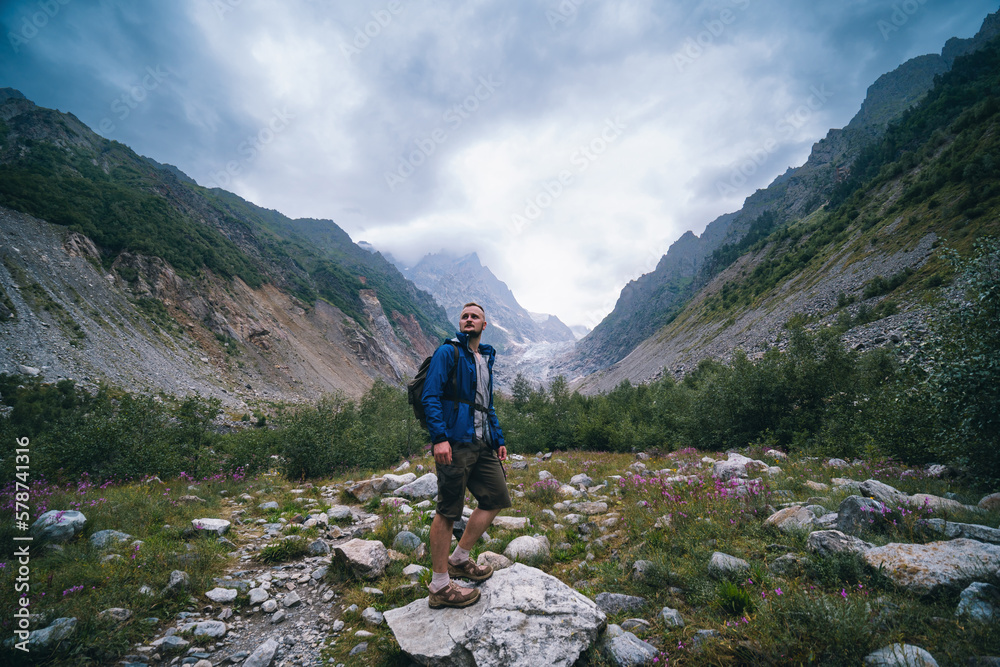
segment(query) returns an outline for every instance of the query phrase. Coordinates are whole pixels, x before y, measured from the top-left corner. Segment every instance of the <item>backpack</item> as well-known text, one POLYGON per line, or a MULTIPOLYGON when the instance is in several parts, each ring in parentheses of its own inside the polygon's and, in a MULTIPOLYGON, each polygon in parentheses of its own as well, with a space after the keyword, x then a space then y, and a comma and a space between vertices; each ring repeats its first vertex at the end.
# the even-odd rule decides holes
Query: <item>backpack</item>
MULTIPOLYGON (((407 400, 413 411, 415 417, 423 429, 427 429, 426 417, 422 401, 422 396, 427 373, 433 355, 425 358, 419 367, 416 376, 407 385, 407 400)), ((448 384, 453 396, 457 393, 454 383, 459 355, 458 341, 448 340, 444 343, 451 345, 454 352, 455 364, 449 377, 448 384)))

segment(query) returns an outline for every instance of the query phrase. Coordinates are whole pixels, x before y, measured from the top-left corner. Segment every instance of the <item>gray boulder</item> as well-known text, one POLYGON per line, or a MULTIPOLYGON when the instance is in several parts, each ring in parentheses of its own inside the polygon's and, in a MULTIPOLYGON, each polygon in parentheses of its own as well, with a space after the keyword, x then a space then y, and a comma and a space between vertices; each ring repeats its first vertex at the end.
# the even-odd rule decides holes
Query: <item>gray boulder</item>
POLYGON ((330 520, 346 520, 352 518, 351 506, 341 505, 336 505, 331 507, 327 511, 327 515, 330 520))
POLYGON ((331 553, 330 547, 323 539, 317 539, 309 544, 307 548, 309 554, 316 556, 320 556, 331 553))
POLYGON ((268 591, 262 588, 254 588, 249 591, 249 601, 251 605, 257 605, 266 601, 271 597, 268 591))
POLYGON ((658 650, 632 633, 612 624, 608 628, 600 643, 600 651, 607 661, 616 667, 639 667, 653 664, 652 660, 658 655, 658 650))
POLYGON ((894 506, 907 504, 909 500, 909 495, 899 491, 893 487, 882 482, 873 479, 869 479, 861 483, 860 487, 860 495, 873 499, 890 506, 894 506))
POLYGON ((749 469, 763 470, 769 468, 768 464, 747 457, 736 453, 730 452, 726 461, 717 461, 713 463, 712 475, 725 481, 734 478, 746 478, 749 474, 749 469))
POLYGON ((87 519, 81 512, 73 510, 50 510, 41 515, 31 526, 30 533, 35 540, 59 543, 67 542, 76 536, 84 529, 87 519))
POLYGON ((765 525, 771 525, 777 528, 783 532, 787 532, 799 530, 809 530, 814 522, 816 515, 813 511, 801 506, 793 506, 782 509, 768 517, 765 521, 765 525))
POLYGON ((227 588, 217 587, 205 593, 205 596, 213 602, 222 603, 228 603, 232 602, 237 598, 238 592, 237 590, 227 588))
POLYGON ((807 539, 807 548, 812 552, 821 555, 828 555, 848 551, 858 553, 863 553, 875 547, 873 544, 861 540, 853 536, 847 535, 838 530, 825 530, 812 532, 807 539))
POLYGON ((594 485, 593 479, 583 472, 579 474, 575 475, 571 478, 569 483, 574 486, 580 486, 589 487, 594 485))
POLYGON ((940 534, 950 539, 962 537, 993 544, 1000 544, 1000 529, 974 524, 951 522, 936 518, 924 521, 920 524, 924 530, 940 534))
POLYGON ((270 638, 258 646, 253 652, 243 663, 243 667, 270 667, 274 658, 275 654, 280 646, 278 641, 274 638, 270 638))
POLYGON ((1000 510, 1000 493, 994 493, 983 497, 976 506, 981 509, 989 511, 1000 510))
POLYGON ((430 610, 425 597, 406 606, 385 612, 384 616, 402 650, 422 665, 465 667, 503 665, 550 665, 554 667, 570 667, 595 640, 607 619, 595 603, 549 574, 521 564, 516 564, 510 568, 499 571, 480 585, 481 601, 464 609, 430 610))
POLYGON ((478 565, 490 565, 495 571, 508 568, 513 565, 513 561, 505 556, 491 551, 485 551, 480 553, 476 561, 478 565))
POLYGON ((437 476, 433 473, 427 473, 414 481, 400 487, 393 491, 393 495, 400 496, 404 496, 413 499, 429 499, 434 498, 437 494, 437 476))
POLYGON ((420 537, 409 531, 401 531, 394 537, 392 548, 404 552, 411 552, 417 549, 422 544, 420 537))
POLYGON ((164 595, 170 595, 187 589, 190 583, 190 576, 184 571, 175 570, 170 573, 167 586, 164 589, 161 594, 164 595))
POLYGON ((678 610, 664 606, 659 615, 661 620, 666 627, 684 627, 684 622, 678 610))
POLYGON ((865 667, 938 667, 938 664, 928 652, 921 648, 912 645, 900 644, 894 644, 877 650, 865 657, 864 662, 865 667))
POLYGON ((727 578, 733 575, 740 575, 744 574, 750 570, 750 564, 745 560, 725 554, 721 552, 714 552, 708 565, 708 575, 717 579, 722 579, 727 578))
POLYGON ((194 636, 198 637, 203 636, 219 639, 224 637, 229 629, 225 622, 213 620, 185 624, 180 627, 181 632, 193 631, 194 636))
POLYGON ((550 554, 550 546, 546 537, 520 536, 510 542, 504 552, 504 556, 513 561, 521 561, 530 560, 536 558, 547 558, 550 554))
POLYGON ((227 520, 211 518, 192 519, 192 524, 195 530, 216 535, 221 537, 229 530, 231 523, 227 520))
POLYGON ((355 576, 364 579, 373 580, 382 576, 389 562, 388 549, 379 541, 362 540, 355 538, 344 544, 335 546, 334 555, 341 563, 346 564, 355 576))
POLYGON ((98 618, 109 620, 119 623, 123 623, 133 616, 130 610, 123 608, 109 608, 99 613, 98 618))
POLYGON ((373 607, 368 607, 361 613, 361 617, 368 625, 377 626, 384 624, 384 615, 373 607))
POLYGON ((633 611, 642 608, 647 602, 646 598, 623 594, 607 592, 602 592, 596 596, 595 602, 600 609, 607 614, 613 614, 625 611, 633 611))
POLYGON ((95 548, 101 549, 113 547, 117 543, 126 542, 132 539, 132 536, 126 533, 115 530, 108 529, 93 533, 89 539, 91 545, 95 548))
POLYGON ((389 492, 393 491, 405 485, 415 481, 418 476, 414 473, 406 473, 401 475, 391 474, 386 474, 384 477, 384 491, 389 492))
POLYGON ((881 501, 853 494, 842 501, 837 511, 837 529, 844 533, 851 535, 856 535, 867 529, 874 529, 880 527, 884 521, 882 512, 885 506, 881 501))
POLYGON ((874 568, 883 567, 886 575, 902 587, 920 593, 934 592, 942 588, 955 587, 979 578, 984 578, 995 574, 1000 567, 1000 546, 987 544, 964 538, 959 538, 950 541, 925 544, 905 544, 895 543, 865 551, 864 558, 874 568))
POLYGON ((279 509, 279 504, 275 501, 269 501, 260 504, 259 509, 267 511, 268 510, 275 509, 275 510, 279 509))
POLYGON ((974 582, 967 587, 961 594, 959 604, 956 611, 956 616, 965 616, 973 620, 985 623, 994 623, 1000 621, 1000 589, 988 583, 974 582))

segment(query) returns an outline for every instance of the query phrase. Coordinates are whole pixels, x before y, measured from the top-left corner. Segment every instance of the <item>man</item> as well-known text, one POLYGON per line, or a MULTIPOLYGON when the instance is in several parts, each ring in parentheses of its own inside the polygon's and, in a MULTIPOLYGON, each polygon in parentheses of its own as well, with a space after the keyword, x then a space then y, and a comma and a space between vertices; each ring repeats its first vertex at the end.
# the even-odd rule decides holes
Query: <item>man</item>
POLYGON ((476 565, 469 557, 469 551, 501 510, 510 507, 511 503, 501 462, 506 459, 507 452, 493 405, 492 369, 495 357, 494 347, 479 343, 487 323, 484 309, 476 303, 468 303, 462 309, 456 338, 440 346, 433 355, 425 380, 422 402, 435 458, 438 481, 438 502, 430 533, 433 576, 430 586, 429 606, 433 608, 470 606, 479 600, 480 590, 461 586, 450 577, 479 581, 487 580, 493 573, 493 567, 476 565), (466 488, 476 497, 478 505, 469 518, 464 532, 453 553, 448 556, 454 522, 462 517, 466 488))

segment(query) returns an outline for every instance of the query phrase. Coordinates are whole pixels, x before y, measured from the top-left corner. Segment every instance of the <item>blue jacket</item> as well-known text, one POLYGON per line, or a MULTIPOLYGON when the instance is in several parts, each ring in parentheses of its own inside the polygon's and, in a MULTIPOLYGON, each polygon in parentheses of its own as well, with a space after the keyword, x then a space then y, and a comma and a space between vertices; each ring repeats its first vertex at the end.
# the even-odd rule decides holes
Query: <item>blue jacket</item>
MULTIPOLYGON (((474 408, 472 404, 475 399, 477 380, 474 354, 468 349, 468 334, 457 332, 455 340, 460 342, 455 383, 458 393, 457 398, 465 403, 456 403, 451 396, 445 396, 452 371, 456 364, 454 346, 447 343, 440 346, 433 355, 425 380, 422 401, 429 434, 433 444, 445 441, 453 443, 466 443, 474 441, 474 408)), ((492 371, 496 353, 492 346, 480 343, 478 352, 486 358, 490 374, 489 385, 488 423, 490 430, 492 447, 496 449, 505 444, 504 437, 499 425, 493 403, 493 376, 492 371)))

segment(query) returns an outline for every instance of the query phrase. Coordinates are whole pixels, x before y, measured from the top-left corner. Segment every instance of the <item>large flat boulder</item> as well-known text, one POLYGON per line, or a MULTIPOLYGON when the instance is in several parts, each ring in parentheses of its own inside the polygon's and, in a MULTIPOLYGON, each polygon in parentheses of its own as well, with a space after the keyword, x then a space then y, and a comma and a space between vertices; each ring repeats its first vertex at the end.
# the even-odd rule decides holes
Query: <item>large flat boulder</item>
POLYGON ((988 544, 965 538, 960 538, 949 541, 940 541, 923 545, 894 543, 866 551, 863 558, 875 568, 884 567, 884 572, 899 585, 919 593, 930 593, 942 588, 957 587, 972 581, 993 575, 1000 569, 1000 546, 988 544))
POLYGON ((481 598, 478 603, 463 609, 430 609, 425 598, 386 612, 384 617, 400 646, 414 661, 427 666, 483 667, 496 665, 532 667, 538 666, 569 667, 593 644, 606 623, 606 616, 594 602, 552 576, 522 564, 516 564, 510 568, 499 571, 480 585, 481 598))
POLYGON ((435 473, 428 473, 413 481, 398 488, 393 491, 393 495, 400 496, 404 496, 413 499, 429 499, 434 498, 437 494, 437 488, 438 482, 435 473))

